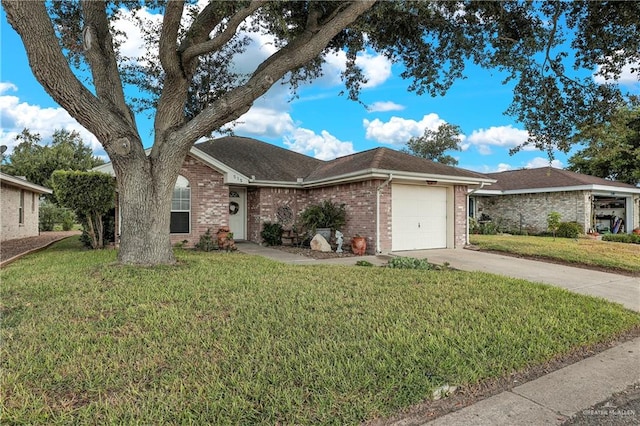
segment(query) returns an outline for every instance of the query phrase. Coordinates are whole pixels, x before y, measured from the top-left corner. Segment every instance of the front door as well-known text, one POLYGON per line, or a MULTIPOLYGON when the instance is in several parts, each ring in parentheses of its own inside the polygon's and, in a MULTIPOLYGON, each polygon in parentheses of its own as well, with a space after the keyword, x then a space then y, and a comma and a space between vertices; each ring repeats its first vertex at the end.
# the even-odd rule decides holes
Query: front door
POLYGON ((239 188, 231 187, 229 193, 229 225, 231 232, 233 232, 235 240, 246 240, 246 188, 239 188))

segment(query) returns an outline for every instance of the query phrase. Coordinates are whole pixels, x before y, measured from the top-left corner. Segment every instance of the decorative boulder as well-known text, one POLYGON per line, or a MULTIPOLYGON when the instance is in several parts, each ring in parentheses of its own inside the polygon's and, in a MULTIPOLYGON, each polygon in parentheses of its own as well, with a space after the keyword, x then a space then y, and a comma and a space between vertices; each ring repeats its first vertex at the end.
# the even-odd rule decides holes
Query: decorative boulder
POLYGON ((311 241, 310 246, 312 250, 316 251, 327 252, 331 252, 332 250, 330 245, 327 241, 322 235, 318 234, 317 233, 311 241))

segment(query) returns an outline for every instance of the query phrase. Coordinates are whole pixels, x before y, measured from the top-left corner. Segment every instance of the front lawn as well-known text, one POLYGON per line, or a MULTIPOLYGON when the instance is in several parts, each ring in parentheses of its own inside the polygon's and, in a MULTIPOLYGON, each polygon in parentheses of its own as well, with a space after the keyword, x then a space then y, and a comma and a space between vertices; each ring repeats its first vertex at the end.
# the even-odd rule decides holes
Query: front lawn
POLYGON ((499 377, 554 359, 579 347, 605 341, 640 325, 640 316, 614 304, 543 285, 488 274, 453 271, 422 271, 379 268, 319 266, 292 266, 242 254, 179 252, 180 267, 139 268, 114 266, 115 251, 83 252, 72 238, 0 270, 2 389, 1 423, 6 424, 291 424, 353 424, 393 413, 428 398, 434 389, 446 383, 461 386, 499 377))
POLYGON ((491 250, 544 259, 548 259, 592 267, 610 269, 614 272, 621 271, 636 274, 640 273, 640 245, 634 244, 611 242, 585 238, 577 239, 530 236, 500 235, 470 235, 470 243, 479 247, 484 250, 491 250))

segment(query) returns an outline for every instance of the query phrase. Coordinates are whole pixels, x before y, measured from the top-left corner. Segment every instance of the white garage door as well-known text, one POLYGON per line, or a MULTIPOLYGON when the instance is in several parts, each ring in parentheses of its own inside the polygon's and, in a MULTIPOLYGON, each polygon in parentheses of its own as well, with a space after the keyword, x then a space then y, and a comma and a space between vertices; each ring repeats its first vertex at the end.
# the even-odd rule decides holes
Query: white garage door
POLYGON ((415 250, 437 248, 446 248, 447 244, 447 188, 394 184, 392 188, 392 251, 415 250))

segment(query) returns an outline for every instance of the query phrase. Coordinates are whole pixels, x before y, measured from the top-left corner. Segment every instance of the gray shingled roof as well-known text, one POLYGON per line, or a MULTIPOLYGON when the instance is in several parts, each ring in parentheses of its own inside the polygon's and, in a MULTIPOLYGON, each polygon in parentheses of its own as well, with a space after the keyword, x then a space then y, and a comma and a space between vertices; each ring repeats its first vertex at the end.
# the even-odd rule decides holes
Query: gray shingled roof
POLYGON ((488 179, 485 175, 454 167, 449 166, 387 148, 377 148, 334 159, 318 167, 305 179, 311 181, 320 180, 371 169, 425 174, 480 179, 488 179))
POLYGON ((258 181, 295 182, 302 177, 306 183, 354 173, 376 170, 416 173, 464 178, 487 179, 485 175, 458 168, 445 165, 387 148, 377 148, 327 161, 320 160, 251 138, 230 136, 195 144, 196 148, 248 177, 254 176, 258 181))
POLYGON ((534 189, 599 185, 638 189, 635 186, 620 182, 608 180, 601 178, 550 167, 537 168, 507 171, 495 173, 487 173, 486 175, 498 181, 490 186, 489 190, 500 190, 504 191, 534 189))
POLYGON ((228 166, 248 177, 254 176, 257 181, 296 182, 298 178, 304 178, 313 170, 324 162, 305 155, 250 138, 233 136, 229 136, 196 144, 196 148, 216 159, 228 166))

